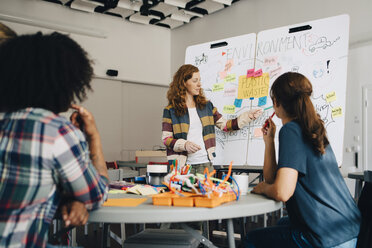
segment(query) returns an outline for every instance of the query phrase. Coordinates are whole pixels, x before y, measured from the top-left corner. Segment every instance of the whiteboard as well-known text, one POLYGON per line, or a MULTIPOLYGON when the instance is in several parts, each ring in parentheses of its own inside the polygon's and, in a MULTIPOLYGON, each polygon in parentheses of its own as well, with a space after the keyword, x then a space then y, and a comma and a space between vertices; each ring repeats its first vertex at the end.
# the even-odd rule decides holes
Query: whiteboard
MULTIPOLYGON (((252 108, 251 101, 236 101, 238 86, 238 76, 246 74, 247 68, 254 68, 255 47, 256 41, 256 34, 248 34, 223 40, 214 41, 188 47, 186 51, 186 63, 191 64, 198 67, 200 72, 202 85, 206 96, 226 119, 231 119, 252 108)), ((249 128, 247 127, 238 131, 228 132, 224 132, 216 128, 216 156, 213 162, 216 165, 221 165, 228 164, 233 160, 235 165, 242 165, 246 164, 248 142, 249 128)))
MULTIPOLYGON (((299 72, 307 77, 313 85, 313 90, 312 101, 317 112, 321 117, 325 124, 329 140, 335 154, 339 167, 342 163, 343 145, 345 122, 345 113, 347 70, 348 42, 349 34, 349 15, 342 15, 309 22, 263 31, 258 34, 256 56, 256 69, 261 69, 269 74, 271 84, 283 73, 289 71, 299 72), (304 30, 295 32, 300 29, 304 30)), ((252 140, 248 154, 262 154, 262 149, 264 149, 264 144, 258 140, 252 140)), ((259 164, 263 162, 263 157, 255 156, 248 156, 247 164, 259 164)), ((268 96, 267 106, 273 105, 268 96)), ((282 123, 279 121, 274 121, 277 125, 282 123)), ((277 132, 281 129, 279 125, 277 132)))
MULTIPOLYGON (((317 111, 325 123, 329 139, 336 156, 339 167, 342 163, 343 147, 343 137, 345 125, 345 110, 349 24, 349 15, 342 15, 268 30, 253 34, 249 34, 187 47, 185 63, 196 65, 200 70, 202 85, 207 97, 227 119, 235 118, 240 114, 250 109, 260 107, 264 109, 273 105, 269 95, 269 89, 276 78, 286 71, 294 71, 304 74, 313 85, 313 93, 312 100, 317 111), (268 78, 269 87, 265 92, 266 96, 243 98, 239 89, 239 78, 244 76, 253 68, 256 72, 261 70, 268 78), (225 41, 225 46, 214 48, 210 46, 214 44, 219 44, 225 41)), ((264 111, 263 115, 240 131, 225 133, 216 128, 216 158, 212 164, 217 165, 224 165, 234 161, 233 165, 249 165, 262 166, 264 158, 264 144, 260 130, 264 122, 273 112, 272 108, 264 111)), ((274 116, 273 121, 277 124, 277 137, 281 127, 281 121, 274 116)))

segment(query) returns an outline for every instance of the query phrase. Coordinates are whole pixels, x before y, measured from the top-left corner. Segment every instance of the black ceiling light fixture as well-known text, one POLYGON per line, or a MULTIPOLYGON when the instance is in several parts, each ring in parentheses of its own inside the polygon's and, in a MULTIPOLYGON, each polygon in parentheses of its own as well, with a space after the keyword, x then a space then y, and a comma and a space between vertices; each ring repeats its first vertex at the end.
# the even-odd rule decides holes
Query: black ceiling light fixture
POLYGON ((144 24, 150 24, 173 29, 188 23, 194 19, 202 17, 223 9, 240 0, 39 0, 55 3, 69 7, 73 9, 91 13, 95 12, 115 16, 132 22, 144 24))

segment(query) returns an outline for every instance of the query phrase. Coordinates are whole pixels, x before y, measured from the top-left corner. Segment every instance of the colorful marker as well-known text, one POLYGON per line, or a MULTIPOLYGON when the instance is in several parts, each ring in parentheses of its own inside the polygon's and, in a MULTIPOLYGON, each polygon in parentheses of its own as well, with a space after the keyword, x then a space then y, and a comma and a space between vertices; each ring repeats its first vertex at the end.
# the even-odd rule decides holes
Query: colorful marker
MULTIPOLYGON (((269 120, 266 120, 264 127, 265 129, 269 123, 269 120)), ((272 117, 276 114, 275 113, 274 111, 270 118, 274 118, 272 117)))

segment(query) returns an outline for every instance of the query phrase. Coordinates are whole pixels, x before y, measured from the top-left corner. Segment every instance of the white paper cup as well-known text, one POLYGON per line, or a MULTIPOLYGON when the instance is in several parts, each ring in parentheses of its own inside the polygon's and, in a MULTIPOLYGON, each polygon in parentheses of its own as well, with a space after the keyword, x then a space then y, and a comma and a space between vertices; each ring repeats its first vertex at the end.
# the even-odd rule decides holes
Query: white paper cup
POLYGON ((234 188, 239 187, 240 193, 242 195, 244 195, 248 193, 249 177, 247 174, 234 174, 233 177, 235 181, 233 182, 234 188))

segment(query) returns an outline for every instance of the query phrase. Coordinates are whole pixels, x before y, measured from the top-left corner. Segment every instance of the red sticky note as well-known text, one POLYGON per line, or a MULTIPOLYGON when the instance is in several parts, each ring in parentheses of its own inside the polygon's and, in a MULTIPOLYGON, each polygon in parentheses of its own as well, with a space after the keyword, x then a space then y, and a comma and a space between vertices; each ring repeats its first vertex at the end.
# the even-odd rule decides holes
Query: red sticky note
POLYGON ((254 72, 254 77, 258 77, 262 75, 262 69, 260 69, 254 72))
POLYGON ((254 69, 251 69, 247 70, 247 78, 255 76, 254 75, 254 69))

